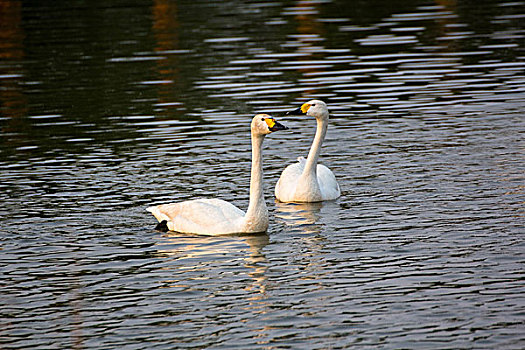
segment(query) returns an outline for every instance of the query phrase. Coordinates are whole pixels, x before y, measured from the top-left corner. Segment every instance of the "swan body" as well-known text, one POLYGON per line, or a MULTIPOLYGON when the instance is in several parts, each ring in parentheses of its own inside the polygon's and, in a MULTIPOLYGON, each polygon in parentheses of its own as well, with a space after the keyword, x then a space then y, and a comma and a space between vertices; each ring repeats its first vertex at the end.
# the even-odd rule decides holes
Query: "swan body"
POLYGON ((160 223, 165 222, 168 230, 186 233, 192 233, 206 235, 216 235, 236 233, 257 233, 266 231, 269 223, 267 209, 263 194, 262 177, 262 144, 265 136, 273 131, 288 129, 267 114, 258 114, 253 119, 251 124, 252 158, 249 205, 246 213, 232 204, 220 199, 198 199, 175 203, 165 204, 150 207, 146 209, 153 214, 160 223))
POLYGON ((332 171, 327 167, 318 163, 322 143, 325 137, 328 125, 329 113, 326 105, 323 101, 317 100, 311 100, 288 114, 298 114, 316 117, 317 128, 315 137, 308 155, 307 159, 302 157, 298 158, 298 162, 290 165, 283 171, 275 187, 275 195, 278 200, 282 202, 317 202, 336 199, 340 196, 340 187, 332 171))
POLYGON ((321 164, 317 164, 316 172, 318 176, 303 176, 306 163, 306 158, 300 157, 297 162, 286 167, 281 176, 276 186, 275 194, 278 200, 282 202, 317 202, 336 199, 340 196, 340 189, 334 174, 329 168, 321 164))

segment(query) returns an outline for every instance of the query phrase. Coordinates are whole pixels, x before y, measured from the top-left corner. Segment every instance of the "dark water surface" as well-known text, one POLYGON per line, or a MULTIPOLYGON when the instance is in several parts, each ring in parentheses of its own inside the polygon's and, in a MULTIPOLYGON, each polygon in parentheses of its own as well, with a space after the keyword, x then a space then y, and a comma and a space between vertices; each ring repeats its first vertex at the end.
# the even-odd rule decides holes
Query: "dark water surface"
POLYGON ((525 115, 525 1, 444 0, 296 1, 28 1, 0 0, 0 349, 164 349, 187 348, 259 349, 396 348, 427 349, 525 349, 525 115), (327 101, 333 116, 320 160, 334 171, 344 192, 339 200, 305 205, 275 203, 272 190, 283 168, 308 151, 315 128, 314 120, 294 117, 280 119, 293 130, 266 137, 264 154, 265 190, 271 221, 267 235, 205 237, 153 231, 155 220, 144 210, 149 204, 216 196, 247 208, 250 159, 249 122, 254 113, 262 111, 280 115, 313 97, 327 101))

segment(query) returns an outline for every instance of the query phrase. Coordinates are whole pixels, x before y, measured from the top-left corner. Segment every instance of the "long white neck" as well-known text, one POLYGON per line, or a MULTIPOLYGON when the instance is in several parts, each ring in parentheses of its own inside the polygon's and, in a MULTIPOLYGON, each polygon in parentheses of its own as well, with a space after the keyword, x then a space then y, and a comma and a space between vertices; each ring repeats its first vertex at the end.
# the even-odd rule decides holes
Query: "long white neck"
POLYGON ((250 184, 249 205, 245 217, 245 225, 252 227, 254 231, 265 231, 268 225, 268 212, 264 198, 263 185, 262 153, 262 144, 264 139, 264 135, 254 135, 253 132, 251 136, 252 148, 252 154, 251 175, 250 184))
POLYGON ((317 165, 319 157, 321 151, 321 147, 327 131, 328 123, 326 119, 322 118, 316 118, 317 123, 317 127, 315 136, 306 161, 305 167, 303 171, 303 176, 311 176, 317 179, 317 165))

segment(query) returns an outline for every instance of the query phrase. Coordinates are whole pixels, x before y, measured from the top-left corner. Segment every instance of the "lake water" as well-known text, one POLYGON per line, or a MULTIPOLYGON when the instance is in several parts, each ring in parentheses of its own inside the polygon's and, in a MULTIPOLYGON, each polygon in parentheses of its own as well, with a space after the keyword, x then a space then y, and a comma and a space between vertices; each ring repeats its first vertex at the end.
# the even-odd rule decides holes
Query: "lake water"
POLYGON ((525 50, 525 2, 440 0, 300 1, 58 1, 48 2, 0 0, 0 349, 152 349, 199 348, 246 349, 394 349, 525 349, 525 50), (267 136, 264 151, 265 193, 270 213, 268 234, 206 237, 154 231, 155 219, 144 210, 148 205, 204 197, 219 197, 247 209, 250 156, 249 122, 256 112, 272 113, 292 130, 267 136), (326 100, 332 117, 320 160, 335 172, 343 193, 337 201, 299 205, 276 203, 272 191, 282 169, 307 153, 316 128, 313 119, 283 116, 313 97, 326 100))

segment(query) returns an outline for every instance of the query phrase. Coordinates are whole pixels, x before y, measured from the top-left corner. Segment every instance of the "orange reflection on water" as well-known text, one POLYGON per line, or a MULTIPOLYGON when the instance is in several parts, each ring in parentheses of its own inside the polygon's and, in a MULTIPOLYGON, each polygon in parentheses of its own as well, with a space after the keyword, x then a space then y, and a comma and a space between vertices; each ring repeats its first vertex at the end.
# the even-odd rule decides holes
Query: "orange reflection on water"
POLYGON ((0 59, 3 63, 0 69, 0 110, 3 116, 9 117, 9 120, 2 132, 9 132, 17 130, 21 127, 19 119, 27 114, 27 101, 20 86, 23 74, 20 64, 24 57, 24 52, 23 45, 24 35, 22 26, 21 1, 7 0, 0 0, 0 59))
POLYGON ((163 56, 166 58, 157 60, 157 66, 159 78, 163 83, 158 84, 158 103, 166 107, 162 111, 168 115, 170 111, 168 107, 177 108, 178 103, 173 103, 179 93, 177 90, 177 83, 180 78, 179 59, 173 52, 179 48, 179 26, 177 6, 174 1, 164 0, 154 0, 152 9, 153 19, 152 25, 156 42, 155 51, 159 56, 163 56))
MULTIPOLYGON (((309 61, 313 59, 318 60, 323 59, 326 55, 322 52, 323 47, 318 46, 320 42, 324 41, 324 29, 322 24, 319 20, 319 9, 316 7, 320 4, 310 1, 298 1, 293 9, 297 26, 297 30, 298 52, 308 54, 298 56, 297 61, 309 61)), ((325 70, 305 62, 304 67, 299 67, 297 70, 303 74, 317 72, 325 70)), ((318 92, 316 89, 306 88, 302 93, 302 100, 313 96, 318 92)))

